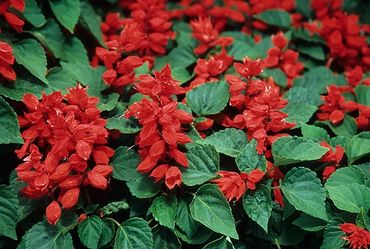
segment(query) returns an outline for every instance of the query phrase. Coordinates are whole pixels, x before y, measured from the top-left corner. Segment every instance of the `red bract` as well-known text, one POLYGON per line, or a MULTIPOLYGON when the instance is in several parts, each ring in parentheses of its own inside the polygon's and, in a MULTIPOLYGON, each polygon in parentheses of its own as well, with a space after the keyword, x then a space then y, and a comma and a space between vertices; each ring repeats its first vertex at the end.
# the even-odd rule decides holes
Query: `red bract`
POLYGON ((341 238, 348 241, 349 243, 349 248, 354 249, 367 249, 370 244, 370 232, 360 227, 359 227, 352 223, 345 223, 340 225, 340 229, 348 236, 341 238))
POLYGON ((294 127, 293 123, 285 121, 287 115, 279 110, 287 106, 287 100, 283 100, 279 95, 280 89, 273 82, 271 78, 267 81, 256 79, 251 79, 251 75, 256 75, 257 72, 261 72, 263 67, 261 61, 252 61, 249 59, 244 59, 245 64, 235 63, 236 70, 248 77, 246 82, 235 76, 230 75, 226 75, 226 79, 230 86, 230 90, 231 96, 229 105, 234 106, 240 110, 241 114, 237 114, 232 120, 227 115, 222 125, 246 130, 249 139, 256 139, 258 143, 257 149, 258 153, 263 153, 272 142, 277 138, 286 134, 275 134, 294 127))
POLYGON ((194 73, 198 76, 190 83, 189 90, 206 82, 218 81, 218 76, 225 72, 233 62, 233 57, 228 55, 225 49, 223 47, 221 53, 213 56, 210 56, 208 60, 204 59, 198 59, 197 64, 194 69, 194 73))
POLYGON ((239 173, 227 171, 220 171, 216 173, 222 177, 212 180, 212 182, 216 183, 224 194, 227 200, 230 201, 234 198, 237 202, 249 188, 251 190, 256 190, 256 184, 262 180, 265 174, 266 173, 258 169, 254 169, 249 173, 239 173))
POLYGON ((44 94, 40 102, 33 94, 26 94, 23 99, 28 111, 19 117, 20 126, 24 129, 22 136, 25 142, 21 149, 16 151, 19 158, 23 158, 24 162, 16 168, 18 178, 28 184, 20 191, 29 198, 40 198, 46 196, 54 196, 59 192, 59 198, 51 203, 47 209, 46 213, 49 223, 55 224, 59 218, 60 214, 58 201, 65 209, 72 208, 78 202, 81 185, 90 185, 104 190, 107 186, 107 179, 112 172, 112 167, 107 165, 114 152, 110 147, 106 146, 108 133, 105 127, 106 121, 100 117, 100 112, 96 106, 98 99, 94 97, 89 97, 84 88, 79 86, 72 88, 63 96, 59 91, 48 95, 44 94))
POLYGON ((346 101, 345 97, 341 93, 340 89, 335 85, 327 86, 327 95, 321 97, 324 102, 324 104, 319 107, 319 111, 317 115, 318 119, 323 121, 326 120, 330 120, 331 123, 335 125, 340 123, 344 120, 345 113, 355 111, 358 107, 356 103, 352 101, 346 101))
POLYGON ((228 46, 233 42, 233 38, 229 37, 219 37, 219 33, 213 26, 210 18, 205 18, 199 17, 199 19, 197 20, 193 20, 190 24, 192 29, 193 35, 193 37, 199 41, 199 45, 194 50, 194 52, 198 55, 204 54, 208 50, 216 46, 220 46, 223 47, 228 46))
POLYGON ((16 74, 12 67, 12 66, 14 63, 14 58, 12 50, 12 47, 8 44, 4 42, 0 41, 0 75, 1 75, 7 79, 13 81, 16 79, 16 74))
POLYGON ((321 157, 320 162, 328 163, 329 165, 326 166, 323 172, 323 179, 327 179, 329 178, 331 174, 335 172, 336 168, 338 168, 341 161, 344 155, 344 149, 339 145, 336 146, 335 150, 334 152, 332 148, 327 142, 324 141, 320 143, 321 145, 322 146, 329 149, 329 151, 321 157))
POLYGON ((275 201, 282 207, 284 207, 283 196, 281 190, 279 186, 279 180, 283 179, 284 177, 284 175, 279 168, 275 166, 269 161, 267 161, 267 173, 269 178, 273 179, 272 186, 274 187, 273 192, 275 197, 275 201))
POLYGON ((18 32, 21 32, 23 26, 25 22, 16 15, 14 13, 10 12, 10 8, 13 8, 20 12, 23 12, 25 8, 25 0, 6 0, 1 2, 0 5, 0 16, 3 16, 11 27, 18 32))
POLYGON ((304 68, 303 63, 298 60, 299 53, 294 51, 290 49, 286 49, 289 42, 282 32, 280 32, 277 34, 272 36, 272 42, 274 46, 267 51, 268 56, 265 60, 265 66, 269 68, 274 67, 278 67, 284 72, 288 79, 288 85, 291 86, 293 81, 300 73, 304 68))
POLYGON ((145 98, 142 101, 131 105, 125 115, 126 118, 134 116, 142 126, 142 130, 136 140, 142 160, 137 168, 140 173, 147 173, 151 172, 151 175, 157 182, 165 178, 165 183, 168 188, 172 189, 177 185, 181 185, 181 172, 176 165, 177 164, 183 167, 187 167, 188 163, 186 156, 178 147, 178 146, 192 141, 182 130, 182 125, 192 123, 192 116, 183 110, 178 109, 178 103, 169 96, 184 92, 177 81, 172 78, 170 66, 166 65, 160 72, 155 72, 155 78, 149 75, 142 75, 139 82, 135 86, 140 93, 150 96, 152 100, 145 98))
POLYGON ((357 107, 358 105, 359 116, 355 118, 356 122, 356 123, 359 129, 367 131, 370 130, 370 107, 358 104, 357 107))

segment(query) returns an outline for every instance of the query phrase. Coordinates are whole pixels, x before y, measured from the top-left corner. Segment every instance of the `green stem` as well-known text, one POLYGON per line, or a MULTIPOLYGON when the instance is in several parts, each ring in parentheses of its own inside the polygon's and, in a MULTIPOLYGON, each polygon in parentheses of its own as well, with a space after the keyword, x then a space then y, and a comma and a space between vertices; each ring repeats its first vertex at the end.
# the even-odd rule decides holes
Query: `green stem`
POLYGON ((118 227, 121 227, 121 224, 116 220, 112 218, 108 217, 103 219, 108 220, 109 220, 116 224, 118 227))
POLYGON ((276 245, 278 249, 281 249, 281 247, 277 238, 275 238, 274 242, 275 240, 275 245, 276 245))

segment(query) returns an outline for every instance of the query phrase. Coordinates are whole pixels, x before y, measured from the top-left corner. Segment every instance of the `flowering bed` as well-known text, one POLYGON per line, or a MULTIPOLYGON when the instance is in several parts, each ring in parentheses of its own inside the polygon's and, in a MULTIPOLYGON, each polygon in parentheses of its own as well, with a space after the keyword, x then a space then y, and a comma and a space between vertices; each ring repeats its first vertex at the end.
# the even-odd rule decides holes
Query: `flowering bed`
POLYGON ((358 0, 202 0, 198 1, 132 0, 3 0, 0 4, 0 157, 1 161, 0 188, 0 247, 21 249, 50 248, 60 249, 83 248, 165 249, 186 248, 220 249, 277 248, 366 249, 370 244, 370 41, 370 2, 358 0))

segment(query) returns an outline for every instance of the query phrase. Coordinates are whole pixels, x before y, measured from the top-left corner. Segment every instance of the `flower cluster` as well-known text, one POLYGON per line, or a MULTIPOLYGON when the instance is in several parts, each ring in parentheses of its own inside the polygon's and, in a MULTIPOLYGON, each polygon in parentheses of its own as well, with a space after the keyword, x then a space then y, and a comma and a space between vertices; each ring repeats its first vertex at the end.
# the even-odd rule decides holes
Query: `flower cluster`
POLYGON ((359 64, 369 68, 370 64, 370 48, 367 44, 366 37, 363 33, 364 27, 359 24, 359 16, 355 14, 347 14, 341 8, 343 4, 341 0, 315 0, 311 2, 312 9, 316 12, 315 13, 318 20, 315 25, 317 26, 316 30, 325 41, 330 50, 330 58, 328 61, 328 66, 334 61, 345 69, 350 69, 359 64))
POLYGON ((143 75, 139 77, 139 81, 135 84, 135 88, 141 93, 151 98, 149 99, 145 98, 140 102, 135 103, 131 105, 125 115, 128 118, 133 116, 137 118, 142 127, 140 134, 137 136, 136 143, 139 147, 139 153, 142 159, 141 163, 138 165, 137 170, 142 173, 150 173, 150 176, 154 178, 156 182, 160 181, 164 178, 167 188, 172 189, 182 183, 182 173, 177 165, 187 168, 188 161, 184 152, 179 149, 179 145, 183 145, 192 141, 182 130, 182 125, 190 124, 193 118, 190 114, 178 108, 178 102, 172 99, 171 95, 181 94, 185 91, 179 86, 179 82, 172 78, 170 66, 166 65, 160 72, 155 72, 155 76, 143 75))
POLYGON ((317 114, 317 118, 320 120, 330 120, 331 123, 335 125, 341 123, 345 117, 345 113, 355 111, 357 108, 357 104, 352 101, 347 101, 342 94, 341 89, 335 85, 331 85, 326 88, 328 93, 326 96, 322 96, 322 99, 325 103, 319 107, 319 111, 317 114))
POLYGON ((194 49, 195 54, 199 55, 204 54, 208 50, 216 46, 220 46, 222 47, 229 46, 233 41, 234 40, 230 37, 220 37, 219 34, 218 30, 214 28, 212 22, 210 18, 205 18, 199 17, 199 19, 198 20, 194 20, 190 23, 193 33, 193 37, 199 41, 199 45, 194 49))
POLYGON ((234 61, 233 57, 228 55, 225 49, 222 49, 220 53, 209 57, 208 59, 201 59, 203 58, 198 59, 197 63, 194 69, 194 73, 196 74, 196 78, 189 84, 189 89, 193 89, 193 88, 206 82, 210 82, 217 81, 219 76, 227 70, 234 61))
POLYGON ((59 92, 55 92, 49 95, 43 95, 40 102, 33 94, 25 94, 23 101, 27 108, 23 115, 19 116, 19 124, 24 129, 22 136, 25 142, 21 149, 16 151, 17 156, 25 161, 16 168, 18 179, 28 184, 20 192, 30 198, 41 198, 47 196, 53 200, 45 211, 49 223, 56 224, 61 214, 61 206, 65 209, 72 208, 78 202, 81 187, 90 185, 99 189, 106 189, 108 185, 108 178, 112 171, 112 167, 108 165, 110 157, 115 153, 107 144, 108 133, 105 127, 107 121, 100 117, 100 112, 96 106, 98 99, 94 97, 89 97, 85 88, 79 86, 72 88, 64 96, 59 92))
POLYGON ((266 173, 259 169, 255 169, 248 173, 244 172, 240 173, 228 171, 220 171, 216 173, 220 176, 220 178, 212 180, 212 182, 216 183, 224 194, 227 200, 230 201, 233 199, 236 201, 238 201, 248 189, 251 190, 256 190, 256 184, 262 180, 266 173))
POLYGON ((5 0, 0 3, 0 16, 3 16, 8 23, 12 28, 18 32, 21 32, 24 24, 25 22, 16 15, 14 13, 10 12, 10 8, 14 8, 16 10, 20 12, 23 12, 25 8, 25 0, 5 0))
POLYGON ((343 238, 343 239, 348 241, 349 243, 349 248, 352 249, 367 249, 370 244, 370 232, 366 230, 363 228, 359 227, 352 223, 345 223, 340 225, 340 229, 348 236, 344 237, 343 238))
POLYGON ((16 79, 16 74, 12 66, 14 63, 14 58, 12 50, 12 47, 7 43, 0 41, 0 75, 1 75, 6 79, 13 81, 16 79))
POLYGON ((265 61, 265 66, 268 68, 273 68, 278 67, 284 72, 288 79, 288 86, 292 86, 292 81, 297 77, 304 68, 303 63, 298 60, 299 53, 293 50, 286 48, 289 42, 282 32, 280 32, 275 35, 272 35, 272 42, 274 46, 267 51, 268 56, 265 61))
POLYGON ((319 144, 324 147, 329 149, 329 151, 325 154, 324 154, 320 160, 320 162, 327 163, 330 165, 325 166, 323 173, 323 179, 328 179, 332 173, 334 173, 337 168, 339 167, 340 161, 341 161, 343 157, 345 152, 342 146, 338 145, 336 147, 334 152, 332 148, 327 142, 324 141, 319 144))
POLYGON ((134 82, 135 78, 135 74, 134 69, 140 66, 147 60, 151 66, 154 60, 153 55, 161 55, 166 53, 166 46, 169 40, 173 38, 174 34, 171 30, 172 25, 169 14, 166 10, 165 0, 158 0, 154 1, 148 0, 138 0, 127 5, 130 10, 130 17, 126 18, 121 18, 119 13, 108 13, 105 21, 101 26, 105 41, 108 48, 96 47, 96 56, 103 62, 107 69, 103 76, 103 81, 120 91, 121 87, 128 85, 134 82))
POLYGON ((224 121, 224 125, 234 127, 241 129, 246 129, 249 139, 256 139, 258 143, 257 151, 262 154, 274 140, 284 135, 278 133, 291 128, 295 125, 284 120, 288 116, 280 110, 287 105, 287 101, 280 97, 280 90, 278 86, 274 84, 271 78, 267 81, 253 78, 261 73, 264 67, 264 63, 260 59, 254 60, 245 57, 243 64, 235 62, 234 66, 238 73, 248 81, 244 81, 238 77, 233 75, 226 75, 226 79, 230 85, 230 90, 231 96, 230 101, 230 105, 239 109, 242 113, 235 116, 232 120, 227 117, 224 121))

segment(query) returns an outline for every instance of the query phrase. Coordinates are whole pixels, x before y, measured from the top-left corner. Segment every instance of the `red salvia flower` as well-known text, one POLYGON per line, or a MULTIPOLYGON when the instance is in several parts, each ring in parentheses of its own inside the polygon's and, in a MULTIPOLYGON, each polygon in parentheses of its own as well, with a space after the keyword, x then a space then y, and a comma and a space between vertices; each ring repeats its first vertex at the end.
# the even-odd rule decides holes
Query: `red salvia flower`
POLYGON ((206 82, 212 82, 218 80, 218 76, 225 72, 233 62, 233 57, 228 55, 225 49, 222 47, 221 53, 210 57, 208 60, 204 59, 198 59, 197 64, 194 69, 194 73, 198 76, 190 83, 189 90, 206 82))
POLYGON ((341 238, 349 242, 349 248, 354 249, 367 249, 370 244, 370 232, 360 227, 359 227, 352 223, 345 223, 340 225, 340 229, 345 233, 346 233, 346 237, 341 238))
POLYGON ((328 163, 330 165, 328 165, 324 168, 323 175, 323 179, 328 179, 332 173, 336 172, 335 171, 339 166, 340 162, 342 159, 344 155, 344 149, 339 145, 336 146, 335 150, 334 152, 332 148, 327 142, 323 141, 319 144, 322 146, 329 149, 329 151, 322 156, 320 160, 320 162, 328 163))
POLYGON ((227 171, 220 171, 216 173, 222 177, 212 180, 212 182, 216 183, 224 194, 227 200, 230 201, 234 198, 237 202, 249 188, 251 190, 256 190, 256 184, 262 180, 265 174, 266 173, 258 169, 254 169, 249 173, 239 173, 227 171))
POLYGON ((20 12, 23 12, 25 8, 25 0, 6 0, 1 3, 0 4, 0 16, 3 16, 11 27, 18 32, 22 32, 22 28, 25 22, 12 12, 9 12, 10 7, 14 8, 15 9, 20 12))
POLYGON ((359 116, 355 118, 356 122, 356 123, 359 129, 367 131, 370 130, 370 107, 363 105, 357 104, 359 113, 359 116))
POLYGON ((346 112, 350 112, 354 111, 358 108, 356 103, 352 101, 346 101, 344 96, 342 96, 339 87, 332 85, 327 87, 328 92, 327 96, 323 96, 321 97, 324 102, 324 104, 319 107, 319 111, 316 117, 320 120, 330 120, 331 123, 335 125, 341 123, 343 120, 346 112))
POLYGON ((29 198, 41 198, 48 195, 53 196, 59 193, 58 201, 53 201, 46 210, 46 215, 49 223, 54 224, 58 221, 61 211, 60 204, 65 210, 74 207, 79 200, 81 185, 91 185, 96 188, 103 189, 107 188, 108 178, 112 171, 112 167, 107 164, 115 152, 106 145, 108 133, 105 127, 106 120, 102 119, 96 105, 99 100, 95 97, 89 97, 84 88, 78 86, 70 89, 68 93, 63 96, 60 92, 55 92, 49 95, 44 95, 40 101, 33 94, 25 94, 23 101, 28 110, 23 116, 19 116, 20 126, 24 129, 22 136, 25 142, 21 149, 16 151, 19 158, 23 158, 24 162, 16 168, 19 180, 23 181, 28 184, 20 191, 29 198))
POLYGON ((16 79, 16 74, 12 66, 14 63, 14 58, 12 50, 12 47, 8 44, 4 42, 0 41, 0 75, 1 75, 7 79, 13 81, 16 79))
POLYGON ((187 167, 188 163, 186 156, 177 146, 191 142, 191 140, 182 130, 182 125, 190 124, 192 121, 192 115, 182 110, 178 109, 178 102, 172 99, 171 95, 181 94, 185 91, 179 86, 180 82, 172 78, 170 66, 166 65, 160 72, 155 72, 155 76, 147 75, 143 75, 139 77, 139 81, 135 85, 136 89, 142 94, 150 96, 151 99, 144 98, 139 102, 132 104, 124 116, 128 118, 133 116, 137 118, 142 127, 141 131, 136 140, 142 160, 136 169, 142 173, 149 173, 157 182, 165 178, 165 185, 170 189, 180 185, 182 180, 181 172, 175 164, 183 167, 187 167))
POLYGON ((193 33, 193 37, 197 39, 199 41, 199 45, 195 48, 194 52, 198 55, 204 54, 207 50, 216 46, 219 46, 224 47, 230 45, 233 41, 234 40, 230 37, 219 37, 219 32, 214 28, 210 18, 205 18, 199 17, 199 19, 198 20, 194 20, 190 23, 193 33))

